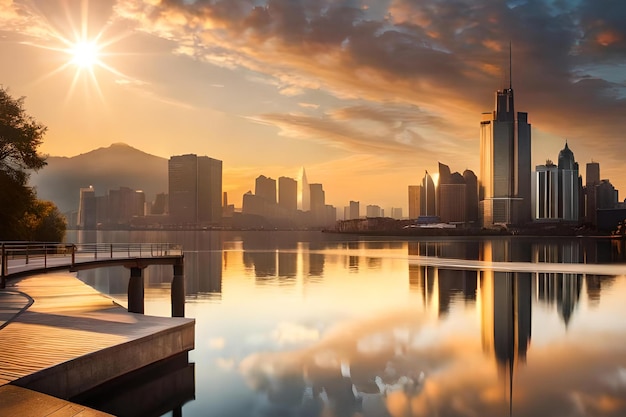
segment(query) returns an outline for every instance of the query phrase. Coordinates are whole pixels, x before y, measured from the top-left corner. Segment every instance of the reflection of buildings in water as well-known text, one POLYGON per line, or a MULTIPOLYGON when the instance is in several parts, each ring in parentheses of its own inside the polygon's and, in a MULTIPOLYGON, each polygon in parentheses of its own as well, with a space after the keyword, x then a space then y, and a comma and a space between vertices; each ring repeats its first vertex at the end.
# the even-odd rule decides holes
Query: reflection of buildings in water
POLYGON ((598 305, 600 301, 601 290, 611 286, 617 277, 613 276, 588 275, 585 275, 584 279, 587 293, 587 297, 589 305, 593 307, 598 305))
POLYGON ((409 287, 411 291, 418 291, 421 295, 424 306, 428 306, 436 302, 438 311, 440 316, 446 315, 450 309, 450 305, 459 301, 467 303, 473 303, 476 301, 477 279, 477 271, 444 269, 431 266, 413 265, 409 265, 409 287), (432 298, 436 282, 437 286, 437 299, 432 298))
POLYGON ((437 276, 439 303, 438 310, 440 315, 444 315, 449 312, 451 301, 459 298, 466 302, 476 302, 477 276, 477 272, 469 270, 459 270, 443 269, 439 268, 437 276))
POLYGON ((537 276, 537 299, 550 305, 556 304, 556 305, 559 314, 567 327, 578 302, 582 286, 582 275, 578 274, 548 273, 539 273, 537 276))
POLYGON ((244 259, 247 264, 253 265, 255 277, 259 279, 276 277, 277 273, 277 253, 273 251, 265 252, 267 251, 244 251, 244 259))
POLYGON ((293 252, 282 252, 282 251, 278 253, 278 273, 279 277, 286 278, 295 278, 297 274, 297 253, 293 252))
POLYGON ((359 257, 357 256, 348 256, 348 269, 352 272, 358 272, 359 268, 359 257))
POLYGON ((513 370, 515 363, 525 363, 527 349, 530 344, 531 335, 532 295, 532 285, 531 274, 525 273, 496 272, 487 270, 480 273, 482 332, 483 349, 487 353, 493 353, 501 371, 513 370))
POLYGON ((322 277, 324 272, 325 260, 325 255, 317 253, 309 253, 308 256, 309 260, 308 265, 309 266, 308 271, 308 277, 322 277))
MULTIPOLYGON (((532 303, 532 275, 528 273, 498 272, 491 270, 480 271, 482 341, 484 352, 495 357, 500 375, 508 384, 508 391, 510 410, 512 410, 512 399, 514 372, 517 365, 526 361, 526 355, 531 339, 532 303)), ((486 261, 509 261, 513 258, 522 255, 521 253, 511 254, 512 248, 507 241, 500 241, 495 244, 489 241, 485 241, 481 253, 482 259, 486 261)))
POLYGON ((374 257, 366 257, 366 260, 367 268, 373 270, 380 269, 382 265, 382 258, 374 257))

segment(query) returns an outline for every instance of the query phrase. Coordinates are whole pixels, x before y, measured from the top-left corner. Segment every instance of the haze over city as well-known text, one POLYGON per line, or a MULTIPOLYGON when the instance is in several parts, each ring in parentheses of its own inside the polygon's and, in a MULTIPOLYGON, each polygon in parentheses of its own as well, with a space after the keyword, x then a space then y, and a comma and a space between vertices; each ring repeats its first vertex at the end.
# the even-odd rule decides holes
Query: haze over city
POLYGON ((430 0, 345 1, 283 0, 257 1, 42 1, 0 1, 0 46, 5 64, 0 67, 0 82, 14 96, 26 96, 26 111, 49 128, 41 152, 56 156, 72 156, 119 141, 163 158, 189 152, 223 160, 223 188, 237 206, 258 175, 295 177, 303 165, 311 182, 323 183, 327 202, 342 208, 350 199, 386 207, 407 207, 407 185, 419 183, 425 171, 436 172, 439 160, 455 171, 478 170, 480 113, 494 109, 494 91, 509 84, 509 43, 513 51, 513 85, 516 91, 516 110, 527 112, 532 128, 532 167, 556 158, 566 139, 581 165, 593 161, 600 163, 602 178, 610 178, 617 189, 626 190, 622 158, 626 151, 624 137, 626 45, 626 3, 618 1, 471 1, 445 2, 430 0))

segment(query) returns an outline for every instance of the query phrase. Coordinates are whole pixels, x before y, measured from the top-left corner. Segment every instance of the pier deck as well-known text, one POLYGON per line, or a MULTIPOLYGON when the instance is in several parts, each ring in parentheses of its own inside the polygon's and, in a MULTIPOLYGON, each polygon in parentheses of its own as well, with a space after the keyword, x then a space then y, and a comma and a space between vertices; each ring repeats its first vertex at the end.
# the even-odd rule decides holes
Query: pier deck
MULTIPOLYGON (((0 327, 0 353, 0 387, 9 383, 64 399, 69 399, 102 383, 168 357, 189 351, 194 347, 194 319, 154 317, 131 313, 68 273, 49 273, 12 280, 5 290, 0 290, 0 327)), ((0 415, 5 415, 4 402, 0 396, 0 415)))

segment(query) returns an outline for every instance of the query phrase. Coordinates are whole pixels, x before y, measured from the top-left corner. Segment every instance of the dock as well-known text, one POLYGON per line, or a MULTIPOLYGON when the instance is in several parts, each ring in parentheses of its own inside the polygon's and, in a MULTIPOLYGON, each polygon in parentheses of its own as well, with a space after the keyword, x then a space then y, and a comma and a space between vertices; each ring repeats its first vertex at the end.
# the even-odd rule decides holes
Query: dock
POLYGON ((0 290, 0 415, 24 415, 41 416, 51 414, 37 411, 38 401, 9 401, 42 393, 55 397, 61 402, 51 407, 67 408, 59 415, 102 416, 107 415, 78 405, 61 401, 71 399, 102 384, 167 358, 186 353, 194 348, 194 334, 195 320, 181 317, 153 317, 131 312, 89 286, 68 272, 51 272, 44 274, 25 276, 8 281, 6 289, 0 290), (22 397, 15 391, 26 388, 22 397), (16 414, 15 406, 26 407, 16 414), (26 390, 37 391, 30 395, 26 390))

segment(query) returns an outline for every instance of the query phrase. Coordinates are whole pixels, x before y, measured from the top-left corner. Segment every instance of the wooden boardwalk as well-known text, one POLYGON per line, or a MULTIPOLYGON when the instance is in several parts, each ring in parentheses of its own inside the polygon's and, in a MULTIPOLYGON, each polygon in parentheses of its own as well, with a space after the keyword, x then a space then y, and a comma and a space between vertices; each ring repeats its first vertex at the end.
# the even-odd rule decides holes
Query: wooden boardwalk
MULTIPOLYGON (((0 314, 6 323, 0 330, 0 386, 11 383, 67 399, 104 381, 134 370, 172 354, 193 349, 193 319, 154 317, 131 313, 68 273, 49 273, 11 280, 5 290, 0 290, 0 314), (35 301, 26 310, 21 311, 30 301, 24 293, 35 301)), ((0 415, 7 415, 3 409, 4 402, 0 394, 0 415)))

